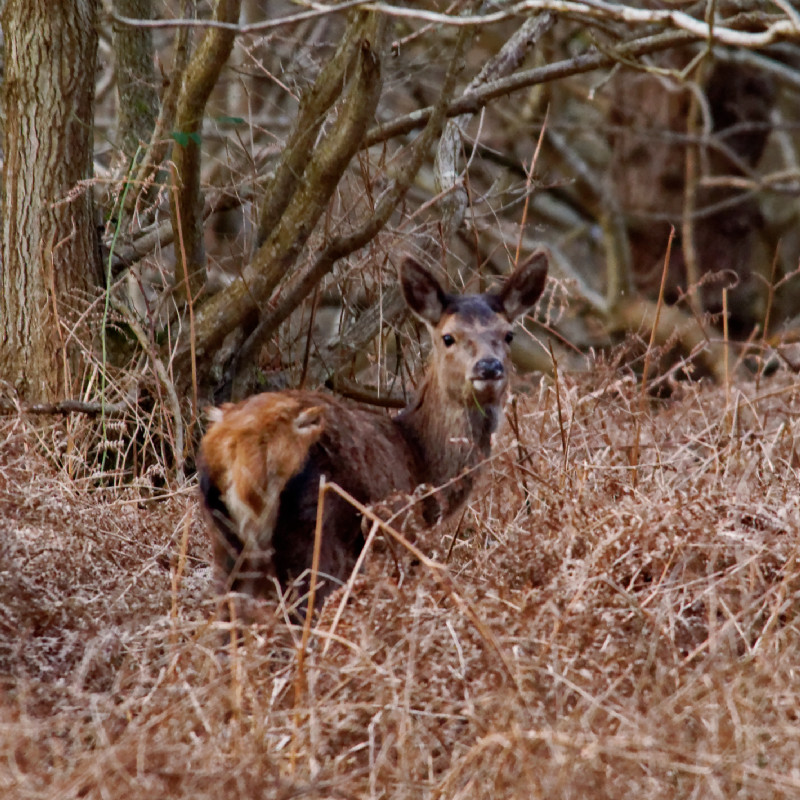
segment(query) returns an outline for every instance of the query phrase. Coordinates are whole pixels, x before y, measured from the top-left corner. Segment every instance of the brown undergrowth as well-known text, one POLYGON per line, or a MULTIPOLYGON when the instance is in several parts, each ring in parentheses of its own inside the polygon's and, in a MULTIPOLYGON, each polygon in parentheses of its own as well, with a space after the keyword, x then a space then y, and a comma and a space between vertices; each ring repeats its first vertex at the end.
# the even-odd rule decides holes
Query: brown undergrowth
POLYGON ((294 797, 345 798, 579 798, 800 797, 800 595, 797 424, 800 390, 789 373, 723 388, 689 383, 640 410, 636 383, 599 363, 589 375, 561 377, 557 391, 550 381, 518 395, 514 424, 502 434, 491 472, 460 521, 416 537, 420 548, 448 568, 444 572, 402 555, 398 566, 380 538, 340 610, 343 591, 332 595, 312 628, 301 675, 297 674, 300 633, 277 604, 231 648, 224 648, 207 565, 208 549, 191 488, 162 499, 74 486, 43 454, 37 438, 20 418, 4 422, 0 439, 0 795, 11 798, 294 797), (637 479, 629 462, 638 424, 637 479))

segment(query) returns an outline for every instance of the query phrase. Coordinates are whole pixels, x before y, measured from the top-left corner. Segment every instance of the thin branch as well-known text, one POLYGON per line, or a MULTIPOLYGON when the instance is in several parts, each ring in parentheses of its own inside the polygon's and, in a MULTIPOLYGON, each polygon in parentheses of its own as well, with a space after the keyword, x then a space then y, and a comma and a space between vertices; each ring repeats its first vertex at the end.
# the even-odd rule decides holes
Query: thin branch
MULTIPOLYGON (((140 230, 136 237, 129 242, 114 247, 112 257, 112 272, 115 276, 124 268, 131 266, 159 249, 173 244, 176 231, 170 218, 140 230)), ((204 222, 215 213, 240 208, 244 201, 251 199, 251 194, 242 192, 235 196, 223 190, 214 192, 209 191, 206 195, 202 213, 204 222)), ((171 164, 164 167, 171 169, 171 164)))
POLYGON ((771 20, 764 13, 755 19, 767 25, 764 30, 755 32, 712 24, 675 9, 644 9, 625 4, 598 1, 576 2, 572 0, 525 0, 495 13, 454 15, 410 7, 401 7, 379 2, 360 2, 353 0, 331 6, 308 2, 310 10, 277 19, 242 25, 216 20, 175 19, 171 20, 142 20, 125 17, 112 13, 111 18, 119 24, 143 28, 202 27, 223 29, 238 35, 261 33, 312 18, 329 15, 354 8, 390 16, 455 27, 479 27, 508 20, 530 12, 549 11, 588 19, 613 20, 630 25, 668 24, 691 35, 692 39, 711 40, 727 45, 757 49, 779 40, 800 38, 800 31, 795 14, 771 20))
POLYGON ((52 403, 32 404, 21 404, 6 400, 0 400, 0 414, 6 415, 19 414, 54 415, 64 415, 79 413, 91 416, 123 417, 131 412, 131 408, 127 405, 122 403, 113 404, 97 402, 87 402, 75 400, 65 400, 52 403))
POLYGON ((141 196, 153 198, 157 191, 157 168, 166 157, 173 142, 168 133, 174 130, 174 125, 180 91, 183 84, 183 77, 189 62, 191 29, 185 28, 177 31, 173 48, 173 65, 166 88, 163 94, 160 110, 150 139, 150 143, 142 159, 133 182, 139 191, 128 195, 123 207, 125 215, 132 215, 141 196))
MULTIPOLYGON (((453 102, 447 110, 447 116, 452 117, 467 113, 475 113, 495 99, 529 87, 612 66, 620 59, 629 59, 695 42, 695 37, 681 31, 672 31, 667 33, 642 38, 616 48, 612 54, 593 51, 568 59, 523 71, 486 84, 453 102)), ((362 147, 368 147, 400 135, 404 135, 426 123, 433 109, 429 106, 371 129, 365 138, 362 147)))
POLYGON ((350 0, 335 5, 314 8, 308 11, 272 20, 267 20, 262 22, 242 25, 216 20, 180 19, 150 20, 125 17, 112 11, 108 16, 116 23, 130 27, 159 29, 180 28, 216 28, 230 31, 238 35, 244 35, 269 31, 281 27, 292 25, 307 20, 329 15, 359 7, 369 10, 363 0, 350 0))
MULTIPOLYGON (((445 248, 454 234, 460 228, 468 202, 467 193, 458 164, 458 159, 462 149, 462 132, 469 122, 473 114, 463 114, 449 120, 439 140, 434 166, 437 187, 442 196, 440 203, 442 222, 442 238, 445 248)), ((518 30, 505 42, 503 46, 484 66, 476 77, 471 81, 464 94, 468 94, 482 86, 512 73, 519 67, 528 51, 555 23, 555 15, 546 13, 529 17, 518 30)))
POLYGON ((639 461, 642 420, 645 410, 645 404, 648 386, 649 369, 653 350, 657 335, 664 301, 665 289, 675 232, 675 228, 672 226, 666 248, 658 297, 648 345, 645 354, 639 398, 638 411, 635 422, 634 443, 630 453, 631 478, 634 489, 637 487, 639 471, 639 461))

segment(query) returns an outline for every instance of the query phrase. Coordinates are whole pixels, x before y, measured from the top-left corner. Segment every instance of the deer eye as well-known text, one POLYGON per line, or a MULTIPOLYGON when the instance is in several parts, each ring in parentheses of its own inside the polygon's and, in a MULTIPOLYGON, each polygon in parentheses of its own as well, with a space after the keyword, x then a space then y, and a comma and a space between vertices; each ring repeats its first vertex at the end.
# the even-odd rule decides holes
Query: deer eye
POLYGON ((445 334, 442 336, 442 340, 445 346, 449 348, 455 343, 455 338, 450 334, 445 334))
POLYGON ((514 335, 513 331, 508 331, 505 335, 505 342, 510 345, 513 340, 514 336, 514 335))

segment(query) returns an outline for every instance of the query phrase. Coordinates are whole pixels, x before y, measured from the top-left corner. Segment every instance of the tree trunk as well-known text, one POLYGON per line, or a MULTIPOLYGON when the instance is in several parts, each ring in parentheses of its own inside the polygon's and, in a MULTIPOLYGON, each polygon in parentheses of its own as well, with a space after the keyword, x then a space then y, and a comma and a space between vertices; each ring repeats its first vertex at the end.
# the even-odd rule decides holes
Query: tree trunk
POLYGON ((71 323, 100 278, 90 186, 78 183, 91 178, 94 87, 97 57, 97 0, 57 2, 50 0, 7 0, 1 17, 5 44, 5 79, 1 98, 5 122, 3 182, 3 236, 0 272, 0 379, 10 383, 27 402, 49 401, 71 395, 81 374, 79 343, 70 335, 71 323))

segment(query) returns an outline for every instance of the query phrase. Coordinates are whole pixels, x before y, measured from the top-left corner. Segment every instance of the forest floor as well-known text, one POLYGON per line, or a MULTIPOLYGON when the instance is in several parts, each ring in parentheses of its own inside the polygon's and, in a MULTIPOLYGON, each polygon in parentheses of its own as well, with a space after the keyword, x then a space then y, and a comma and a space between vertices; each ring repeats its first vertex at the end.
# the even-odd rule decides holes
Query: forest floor
POLYGON ((312 624, 304 658, 299 658, 301 633, 276 602, 234 647, 225 646, 208 564, 209 545, 191 482, 158 499, 130 489, 102 490, 94 480, 72 478, 49 442, 65 423, 7 417, 0 421, 0 796, 10 800, 88 798, 506 798, 800 798, 800 382, 789 372, 721 385, 681 383, 667 399, 642 401, 636 380, 599 363, 591 372, 548 380, 518 395, 486 478, 461 519, 417 538, 422 550, 446 570, 398 553, 399 564, 379 539, 346 604, 336 592, 312 624))

